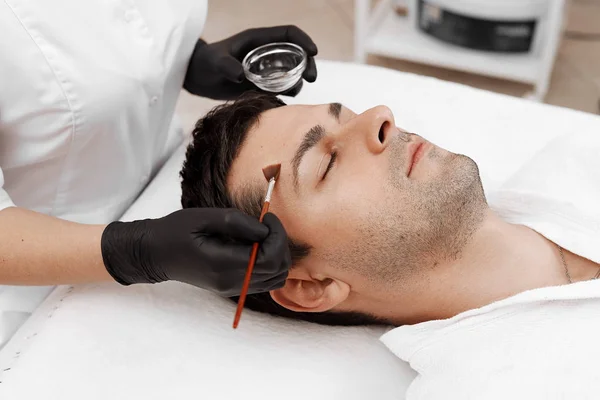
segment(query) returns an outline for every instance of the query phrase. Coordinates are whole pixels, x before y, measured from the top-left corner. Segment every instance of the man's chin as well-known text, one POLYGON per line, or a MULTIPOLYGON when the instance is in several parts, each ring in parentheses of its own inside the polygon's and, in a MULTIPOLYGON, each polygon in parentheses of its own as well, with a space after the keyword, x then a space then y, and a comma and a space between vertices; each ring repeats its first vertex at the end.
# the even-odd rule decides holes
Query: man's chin
POLYGON ((485 203, 485 197, 477 163, 472 159, 465 155, 448 152, 448 163, 446 173, 440 178, 442 183, 450 192, 454 192, 457 196, 466 198, 464 200, 476 201, 480 199, 485 203))

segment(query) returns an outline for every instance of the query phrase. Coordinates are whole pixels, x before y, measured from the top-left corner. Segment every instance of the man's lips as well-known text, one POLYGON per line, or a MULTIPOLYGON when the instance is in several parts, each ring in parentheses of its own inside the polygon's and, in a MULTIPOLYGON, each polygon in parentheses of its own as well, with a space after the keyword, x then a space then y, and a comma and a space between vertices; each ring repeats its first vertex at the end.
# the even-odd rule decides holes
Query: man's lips
POLYGON ((409 156, 407 166, 407 177, 410 177, 411 173, 418 162, 419 162, 423 155, 425 150, 426 145, 425 141, 417 140, 410 143, 408 147, 409 156))

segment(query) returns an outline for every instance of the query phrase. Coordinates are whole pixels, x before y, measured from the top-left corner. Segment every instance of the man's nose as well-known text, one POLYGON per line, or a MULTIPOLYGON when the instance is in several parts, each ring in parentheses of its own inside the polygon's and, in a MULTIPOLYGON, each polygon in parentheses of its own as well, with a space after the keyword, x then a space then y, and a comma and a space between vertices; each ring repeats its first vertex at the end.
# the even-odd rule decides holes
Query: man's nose
POLYGON ((397 130, 394 117, 392 112, 387 106, 377 106, 366 111, 356 117, 358 136, 365 140, 366 147, 370 152, 375 154, 383 152, 397 130))

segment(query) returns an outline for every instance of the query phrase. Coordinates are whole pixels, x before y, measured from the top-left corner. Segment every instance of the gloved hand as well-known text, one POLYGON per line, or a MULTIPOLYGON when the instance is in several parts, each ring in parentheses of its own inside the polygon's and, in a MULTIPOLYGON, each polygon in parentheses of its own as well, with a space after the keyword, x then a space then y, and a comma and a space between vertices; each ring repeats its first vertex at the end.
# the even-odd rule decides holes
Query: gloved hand
POLYGON ((101 241, 102 255, 106 269, 115 280, 124 285, 139 283, 154 283, 171 280, 187 283, 229 297, 240 294, 253 242, 261 242, 248 293, 266 292, 283 286, 287 277, 291 262, 286 233, 279 219, 273 214, 267 213, 262 224, 256 219, 236 209, 204 208, 190 208, 177 211, 160 219, 149 219, 131 222, 113 222, 105 228, 101 241))
MULTIPOLYGON (((307 34, 295 26, 275 26, 277 27, 258 28, 246 30, 219 42, 208 44, 202 40, 198 40, 190 60, 183 87, 190 93, 200 96, 218 100, 233 100, 248 90, 263 91, 246 79, 241 62, 246 55, 255 48, 266 44, 278 42, 291 42, 303 48, 308 55, 307 67, 303 74, 303 78, 309 82, 315 82, 317 75, 314 57, 317 53, 317 47, 307 34)), ((284 94, 290 96, 295 96, 300 90, 304 81, 300 80, 298 84, 284 94)))

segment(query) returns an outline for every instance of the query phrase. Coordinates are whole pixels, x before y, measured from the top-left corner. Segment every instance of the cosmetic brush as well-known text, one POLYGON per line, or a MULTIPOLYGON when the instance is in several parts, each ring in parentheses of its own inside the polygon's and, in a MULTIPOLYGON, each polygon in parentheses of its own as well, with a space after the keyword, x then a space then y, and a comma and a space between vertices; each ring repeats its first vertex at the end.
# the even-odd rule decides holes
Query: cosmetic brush
MULTIPOLYGON (((233 324, 233 328, 236 329, 239 323, 239 322, 249 287, 252 273, 256 260, 258 251, 259 243, 255 242, 253 245, 244 280, 233 324)), ((280 174, 281 164, 273 164, 262 169, 264 177, 268 182, 268 187, 267 191, 259 219, 260 222, 263 222, 264 216, 268 211, 272 194, 275 184, 278 179, 280 174)))

